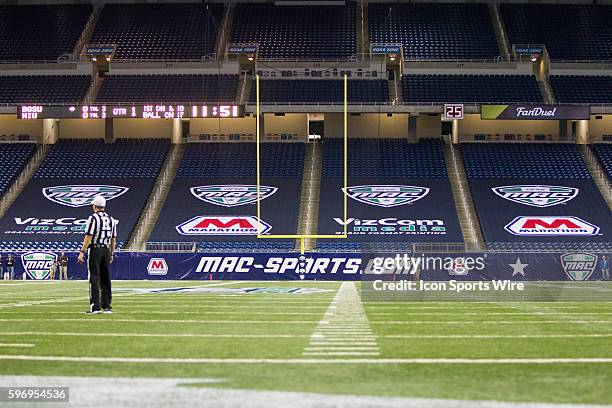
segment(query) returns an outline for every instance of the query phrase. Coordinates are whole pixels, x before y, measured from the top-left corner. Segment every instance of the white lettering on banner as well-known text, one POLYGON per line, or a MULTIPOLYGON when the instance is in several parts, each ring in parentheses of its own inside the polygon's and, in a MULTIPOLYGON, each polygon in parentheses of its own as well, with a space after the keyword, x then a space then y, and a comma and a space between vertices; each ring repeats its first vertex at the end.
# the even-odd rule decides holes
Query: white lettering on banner
POLYGON ((360 273, 361 259, 340 257, 334 258, 304 258, 302 259, 294 257, 271 257, 260 264, 255 263, 255 258, 251 257, 221 256, 206 256, 201 258, 196 269, 196 273, 248 273, 256 271, 272 274, 296 273, 313 274, 356 274, 360 273))
POLYGON ((517 107, 517 117, 553 117, 556 115, 557 109, 556 107, 549 110, 546 110, 540 107, 536 107, 531 109, 528 109, 524 107, 517 107))

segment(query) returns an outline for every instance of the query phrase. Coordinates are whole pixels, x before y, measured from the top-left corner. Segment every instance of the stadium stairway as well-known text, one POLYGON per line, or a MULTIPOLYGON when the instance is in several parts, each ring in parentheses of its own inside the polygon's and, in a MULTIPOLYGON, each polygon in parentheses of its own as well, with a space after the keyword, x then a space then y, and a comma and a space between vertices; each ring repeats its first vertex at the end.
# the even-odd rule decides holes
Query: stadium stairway
POLYGON ((147 242, 157 219, 163 206, 170 188, 173 182, 182 159, 185 149, 185 144, 172 144, 171 149, 156 181, 156 183, 138 222, 128 242, 127 249, 137 251, 144 250, 147 242))
POLYGON ((403 88, 402 86, 401 73, 398 65, 394 69, 394 74, 393 79, 388 79, 387 84, 388 82, 388 86, 389 102, 393 105, 399 105, 403 104, 403 88))
POLYGON ((215 54, 219 56, 224 54, 229 41, 229 37, 231 32, 234 12, 235 10, 235 6, 234 2, 230 1, 228 2, 224 2, 224 10, 222 18, 218 32, 214 50, 215 54))
POLYGON ((492 24, 497 38, 498 46, 502 55, 508 55, 511 53, 511 49, 510 45, 500 12, 498 3, 488 3, 489 12, 491 17, 492 24))
POLYGON ((357 40, 356 44, 357 50, 357 54, 362 57, 369 53, 370 49, 369 33, 368 26, 368 9, 367 4, 365 0, 358 0, 356 3, 356 20, 357 40))
POLYGON ((18 177, 2 198, 0 201, 0 218, 4 217, 5 213, 11 206, 16 199, 38 169, 52 146, 41 144, 38 147, 36 152, 18 177))
POLYGON ((444 143, 444 155, 450 182, 455 202, 456 209, 464 240, 466 251, 478 251, 485 250, 486 246, 475 209, 466 175, 463 161, 461 151, 455 147, 452 143, 444 143))
POLYGON ((86 46, 90 41, 94 30, 98 20, 101 14, 105 4, 104 2, 95 2, 94 7, 82 31, 80 36, 73 49, 73 54, 77 55, 79 54, 86 55, 86 46))
MULTIPOLYGON (((321 179, 322 157, 322 147, 320 143, 311 143, 305 150, 304 166, 302 184, 300 207, 298 218, 298 234, 303 235, 313 235, 317 233, 321 179)), ((316 239, 304 239, 304 249, 308 251, 314 250, 316 246, 316 239)), ((301 240, 297 239, 295 245, 296 251, 301 251, 301 240)))
POLYGON ((241 71, 240 74, 236 91, 235 101, 240 104, 244 104, 248 103, 248 99, 251 94, 251 90, 253 83, 252 75, 245 71, 241 71))
POLYGON ((590 145, 577 145, 579 151, 594 182, 600 191, 606 202, 608 207, 612 209, 612 184, 609 179, 604 168, 590 145))

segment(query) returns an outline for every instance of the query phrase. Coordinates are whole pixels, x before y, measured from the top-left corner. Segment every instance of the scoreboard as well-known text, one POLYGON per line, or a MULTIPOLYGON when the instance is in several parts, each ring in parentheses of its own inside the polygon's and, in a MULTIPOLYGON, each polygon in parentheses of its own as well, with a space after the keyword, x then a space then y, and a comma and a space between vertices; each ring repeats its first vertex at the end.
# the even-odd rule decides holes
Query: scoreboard
POLYGON ((31 104, 18 106, 17 113, 19 119, 95 119, 118 118, 162 119, 189 118, 238 118, 244 116, 244 106, 233 104, 140 104, 122 105, 100 104, 78 105, 40 105, 31 104))

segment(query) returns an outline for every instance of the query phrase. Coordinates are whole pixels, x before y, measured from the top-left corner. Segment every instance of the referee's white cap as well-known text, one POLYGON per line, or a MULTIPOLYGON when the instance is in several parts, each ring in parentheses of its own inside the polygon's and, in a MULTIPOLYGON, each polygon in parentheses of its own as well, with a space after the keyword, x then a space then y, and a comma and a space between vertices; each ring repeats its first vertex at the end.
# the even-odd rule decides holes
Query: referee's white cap
POLYGON ((99 208, 105 208, 106 204, 106 200, 103 196, 99 195, 98 195, 94 197, 93 201, 93 205, 94 205, 99 208))

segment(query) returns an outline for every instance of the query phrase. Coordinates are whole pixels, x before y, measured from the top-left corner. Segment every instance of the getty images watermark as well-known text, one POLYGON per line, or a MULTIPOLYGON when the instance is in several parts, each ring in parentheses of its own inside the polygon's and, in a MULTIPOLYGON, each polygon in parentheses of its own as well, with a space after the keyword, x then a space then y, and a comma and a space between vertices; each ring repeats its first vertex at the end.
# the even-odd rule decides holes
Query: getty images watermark
POLYGON ((451 297, 443 300, 456 300, 458 294, 462 301, 469 297, 479 296, 483 293, 520 292, 525 290, 525 282, 506 279, 499 279, 485 280, 481 279, 470 280, 469 275, 482 276, 486 266, 486 255, 478 256, 420 256, 405 254, 398 254, 390 257, 375 257, 371 258, 362 276, 362 295, 370 295, 375 297, 379 300, 395 300, 399 297, 412 302, 415 296, 451 297))

